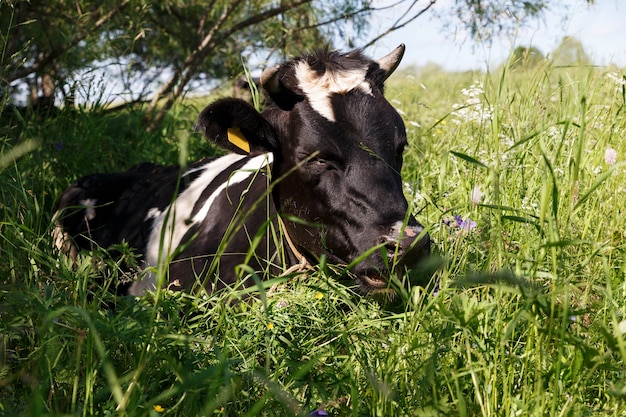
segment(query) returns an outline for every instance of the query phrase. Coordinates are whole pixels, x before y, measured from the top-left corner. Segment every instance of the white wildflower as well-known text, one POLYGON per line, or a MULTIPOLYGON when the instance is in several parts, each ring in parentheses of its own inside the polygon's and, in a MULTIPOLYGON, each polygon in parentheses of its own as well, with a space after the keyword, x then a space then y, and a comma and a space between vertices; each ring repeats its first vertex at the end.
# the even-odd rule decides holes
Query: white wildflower
POLYGON ((469 122, 473 121, 478 122, 485 122, 491 120, 493 116, 493 107, 482 104, 481 97, 484 93, 482 84, 477 80, 474 84, 467 88, 463 88, 460 93, 466 97, 464 104, 454 104, 453 107, 456 110, 452 112, 453 116, 462 121, 469 122))
POLYGON ((615 164, 617 160, 617 154, 616 150, 610 147, 608 147, 605 152, 604 159, 605 163, 611 166, 615 164))
POLYGON ((626 77, 622 76, 616 72, 611 72, 606 74, 607 78, 608 78, 614 82, 619 86, 626 86, 626 77))
POLYGON ((498 136, 501 144, 508 148, 512 147, 514 144, 515 143, 513 138, 509 136, 499 133, 498 136))
POLYGON ((560 137, 561 133, 560 129, 555 126, 550 126, 547 130, 546 132, 549 138, 552 139, 557 139, 560 137))
POLYGON ((522 201, 521 205, 523 209, 528 209, 530 208, 529 201, 527 196, 524 196, 522 200, 522 201))
POLYGON ((484 195, 479 186, 475 185, 473 189, 471 190, 470 195, 470 202, 474 205, 478 205, 484 195))

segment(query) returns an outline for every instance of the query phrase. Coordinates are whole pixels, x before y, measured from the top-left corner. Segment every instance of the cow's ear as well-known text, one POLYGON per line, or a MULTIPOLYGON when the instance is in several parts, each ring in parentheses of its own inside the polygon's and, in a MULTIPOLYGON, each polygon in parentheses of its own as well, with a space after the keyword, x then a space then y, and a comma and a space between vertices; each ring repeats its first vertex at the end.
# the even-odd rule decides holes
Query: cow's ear
POLYGON ((248 103, 240 99, 228 98, 216 101, 205 108, 198 116, 197 127, 207 139, 230 151, 241 154, 276 151, 278 147, 277 135, 273 127, 248 103))
POLYGON ((279 65, 265 69, 261 74, 260 81, 262 87, 272 101, 280 108, 287 111, 291 110, 296 103, 304 99, 304 94, 298 86, 297 80, 295 76, 295 71, 291 63, 279 65))

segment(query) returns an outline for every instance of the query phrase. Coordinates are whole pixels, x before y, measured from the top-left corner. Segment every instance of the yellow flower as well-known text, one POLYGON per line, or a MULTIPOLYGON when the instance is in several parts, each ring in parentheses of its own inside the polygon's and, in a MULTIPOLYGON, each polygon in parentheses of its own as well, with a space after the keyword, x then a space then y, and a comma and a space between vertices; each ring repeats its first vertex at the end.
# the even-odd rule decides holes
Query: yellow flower
POLYGON ((157 413, 161 413, 165 410, 164 409, 162 406, 158 405, 154 405, 153 407, 154 411, 159 412, 157 413))
POLYGON ((268 330, 272 330, 274 328, 274 324, 271 322, 267 324, 267 328, 268 330))
POLYGON ((315 296, 315 298, 319 300, 320 299, 322 299, 324 295, 323 294, 322 292, 317 292, 315 296))

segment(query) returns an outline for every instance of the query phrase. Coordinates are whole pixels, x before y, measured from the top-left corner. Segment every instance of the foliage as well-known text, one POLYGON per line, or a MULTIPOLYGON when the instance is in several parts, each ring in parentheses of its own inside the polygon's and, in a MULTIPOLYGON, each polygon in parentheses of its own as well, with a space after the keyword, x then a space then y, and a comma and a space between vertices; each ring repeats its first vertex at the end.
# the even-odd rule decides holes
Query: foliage
POLYGON ((552 54, 552 59, 555 65, 564 66, 588 65, 592 62, 586 53, 582 44, 579 40, 573 37, 564 37, 559 45, 552 54))
MULTIPOLYGON (((198 81, 207 86, 211 81, 237 77, 241 73, 242 59, 253 58, 270 62, 285 55, 293 55, 328 43, 345 45, 368 44, 364 40, 366 35, 377 39, 433 10, 437 0, 417 1, 400 0, 391 4, 360 0, 323 2, 310 0, 268 1, 197 0, 193 1, 159 0, 86 1, 50 0, 46 1, 0 1, 0 66, 2 75, 0 89, 15 96, 24 95, 24 85, 33 107, 51 107, 60 96, 68 107, 90 95, 82 92, 100 76, 105 83, 116 80, 116 88, 123 89, 124 101, 151 100, 144 119, 147 130, 156 130, 173 105, 198 81), (373 28, 375 33, 370 35, 369 19, 372 14, 391 7, 401 10, 400 17, 387 28, 373 28)), ((548 5, 538 0, 513 2, 458 0, 450 11, 445 4, 437 12, 458 20, 448 20, 466 26, 475 34, 493 29, 500 30, 506 25, 514 25, 539 15, 548 5)))
POLYGON ((493 73, 396 75, 388 81, 387 96, 406 121, 410 144, 405 156, 406 194, 419 220, 429 228, 437 254, 445 259, 428 288, 410 288, 395 304, 358 296, 337 279, 340 269, 323 264, 315 271, 280 281, 243 303, 238 292, 194 296, 164 290, 142 298, 116 297, 109 288, 121 277, 116 264, 102 251, 80 257, 76 267, 53 250, 50 234, 55 199, 74 177, 88 172, 124 169, 141 159, 174 164, 183 152, 192 160, 215 152, 193 132, 193 120, 207 98, 177 106, 161 130, 145 135, 141 126, 143 112, 133 109, 117 113, 65 108, 51 118, 13 115, 2 132, 2 155, 27 140, 35 140, 38 148, 5 165, 0 174, 0 281, 0 410, 7 415, 308 415, 319 408, 331 415, 528 415, 615 416, 625 414, 626 332, 624 180, 626 72, 585 67, 555 67, 546 61, 537 68, 493 73))
POLYGON ((517 46, 507 60, 507 65, 512 69, 529 69, 536 68, 539 64, 540 66, 545 58, 542 53, 537 47, 531 47, 517 46))
MULTIPOLYGON (((136 89, 156 81, 158 88, 147 113, 148 126, 154 130, 174 103, 194 80, 223 78, 241 73, 241 56, 249 56, 259 51, 272 51, 264 45, 271 45, 281 53, 290 53, 329 42, 335 31, 348 24, 343 18, 350 17, 349 23, 358 37, 369 11, 369 2, 358 0, 321 5, 310 0, 275 1, 195 1, 191 2, 130 0, 101 2, 56 0, 8 3, 0 4, 3 51, 1 63, 7 84, 24 79, 37 99, 38 94, 49 101, 57 88, 70 98, 82 73, 104 65, 120 64, 126 68, 122 73, 128 88, 136 89)), ((137 99, 146 99, 141 93, 137 99)))
MULTIPOLYGON (((496 0, 492 1, 478 0, 455 0, 451 12, 467 28, 474 38, 483 41, 489 40, 494 33, 509 32, 513 33, 526 23, 531 18, 540 17, 545 10, 550 8, 559 10, 562 15, 568 15, 570 2, 559 0, 496 0)), ((586 0, 589 5, 593 4, 595 0, 586 0)))

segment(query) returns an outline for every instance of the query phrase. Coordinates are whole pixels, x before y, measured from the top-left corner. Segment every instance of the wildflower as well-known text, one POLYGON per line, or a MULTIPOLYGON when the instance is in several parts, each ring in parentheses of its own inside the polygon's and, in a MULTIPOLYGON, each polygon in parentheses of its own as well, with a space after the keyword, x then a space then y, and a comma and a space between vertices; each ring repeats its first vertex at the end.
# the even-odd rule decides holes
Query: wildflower
POLYGON ((324 417, 329 415, 323 408, 319 408, 310 413, 310 417, 324 417))
POLYGON ((55 142, 55 144, 54 145, 57 152, 61 152, 61 151, 63 148, 63 143, 61 142, 55 142))
POLYGON ((562 133, 560 130, 560 129, 555 126, 551 126, 547 129, 546 133, 549 138, 554 140, 559 139, 562 133))
POLYGON ((616 72, 611 72, 606 74, 607 78, 608 78, 615 83, 618 87, 625 86, 626 86, 626 76, 621 76, 616 72))
POLYGON ((180 279, 176 279, 168 285, 168 289, 170 289, 172 287, 180 287, 182 286, 179 280, 180 279))
POLYGON ((617 154, 616 150, 610 147, 608 147, 605 152, 605 156, 604 157, 605 163, 611 166, 615 164, 617 159, 617 154))
POLYGON ((462 230, 470 231, 474 229, 476 227, 477 223, 469 218, 465 219, 465 220, 459 215, 455 215, 454 218, 456 222, 456 225, 462 230))
POLYGON ((464 104, 453 104, 454 111, 451 113, 458 121, 469 122, 473 122, 471 121, 482 123, 491 120, 493 116, 493 108, 487 105, 483 105, 480 96, 484 94, 484 90, 481 82, 477 81, 468 88, 463 88, 461 91, 462 95, 466 97, 464 104))
POLYGON ((497 135, 501 143, 507 148, 511 148, 514 144, 515 142, 513 138, 504 134, 501 133, 497 135))
POLYGON ((267 329, 270 330, 272 330, 274 328, 274 324, 271 322, 270 321, 267 325, 267 329))
POLYGON ((395 109, 399 115, 406 116, 406 112, 405 112, 401 109, 397 107, 395 107, 395 109))
POLYGON ((527 195, 522 199, 522 208, 526 210, 537 209, 538 207, 538 203, 534 201, 532 203, 527 195))
POLYGON ((323 293, 318 291, 315 296, 315 298, 319 300, 323 298, 324 294, 323 296, 323 293))
POLYGON ((626 320, 622 320, 618 325, 618 330, 620 334, 625 334, 626 332, 626 320))
POLYGON ((158 405, 154 405, 153 407, 154 411, 159 412, 157 413, 161 413, 165 410, 164 409, 162 406, 158 405))
POLYGON ((475 185, 471 192, 470 193, 470 201, 473 205, 477 205, 480 201, 482 198, 484 194, 483 193, 478 185, 475 185))

